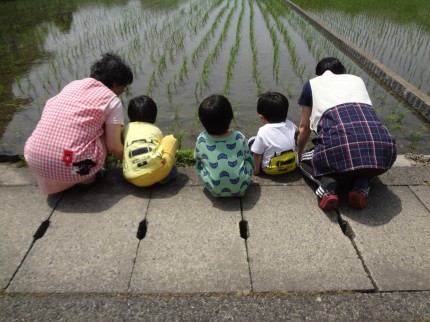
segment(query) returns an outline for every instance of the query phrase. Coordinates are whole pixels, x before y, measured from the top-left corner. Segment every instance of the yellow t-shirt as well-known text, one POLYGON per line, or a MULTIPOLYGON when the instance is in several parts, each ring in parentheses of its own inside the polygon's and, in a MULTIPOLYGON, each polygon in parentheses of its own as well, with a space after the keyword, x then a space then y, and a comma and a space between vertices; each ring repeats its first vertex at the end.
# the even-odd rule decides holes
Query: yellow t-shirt
POLYGON ((169 173, 174 163, 176 153, 177 145, 176 139, 171 135, 164 137, 160 129, 151 123, 141 122, 132 122, 125 127, 124 134, 124 149, 123 174, 126 179, 137 186, 149 186, 165 178, 169 173))

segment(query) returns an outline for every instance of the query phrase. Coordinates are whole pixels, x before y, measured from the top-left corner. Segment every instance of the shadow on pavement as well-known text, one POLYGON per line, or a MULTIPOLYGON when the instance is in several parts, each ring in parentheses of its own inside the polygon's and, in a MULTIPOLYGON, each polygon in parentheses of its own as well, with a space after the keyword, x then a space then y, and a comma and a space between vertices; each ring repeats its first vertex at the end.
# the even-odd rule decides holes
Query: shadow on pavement
MULTIPOLYGON (((366 208, 359 210, 354 209, 348 206, 346 206, 347 202, 344 202, 346 208, 342 208, 341 215, 354 221, 371 227, 377 227, 388 223, 401 213, 403 209, 401 199, 387 186, 380 184, 372 184, 367 203, 366 208)), ((348 199, 346 194, 342 196, 345 201, 348 199)))

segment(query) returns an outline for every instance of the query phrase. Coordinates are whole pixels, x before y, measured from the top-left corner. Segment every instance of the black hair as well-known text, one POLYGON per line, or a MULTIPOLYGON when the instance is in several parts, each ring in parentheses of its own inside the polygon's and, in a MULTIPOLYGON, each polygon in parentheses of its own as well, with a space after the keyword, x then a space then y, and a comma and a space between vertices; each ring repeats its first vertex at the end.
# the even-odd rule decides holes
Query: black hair
POLYGON ((141 95, 134 98, 129 102, 128 109, 128 115, 131 122, 142 122, 155 123, 157 115, 157 106, 153 99, 145 95, 141 95))
POLYGON ((110 89, 114 87, 115 85, 120 86, 125 86, 130 85, 133 81, 133 74, 130 67, 122 60, 119 56, 112 53, 106 53, 102 55, 102 59, 96 62, 91 66, 91 70, 90 77, 95 79, 101 82, 110 89))
POLYGON ((344 74, 346 73, 346 69, 338 59, 333 57, 328 57, 324 58, 317 64, 316 69, 316 75, 318 76, 322 75, 325 71, 330 70, 332 73, 337 74, 344 74))
POLYGON ((219 135, 225 133, 229 128, 231 122, 233 118, 233 112, 232 107, 230 103, 227 98, 221 95, 211 95, 202 101, 199 107, 198 111, 198 115, 200 120, 207 132, 211 135, 219 135))
POLYGON ((269 92, 262 93, 259 97, 257 105, 257 112, 263 116, 269 123, 276 123, 283 122, 287 119, 289 104, 288 99, 282 94, 278 92, 269 92))

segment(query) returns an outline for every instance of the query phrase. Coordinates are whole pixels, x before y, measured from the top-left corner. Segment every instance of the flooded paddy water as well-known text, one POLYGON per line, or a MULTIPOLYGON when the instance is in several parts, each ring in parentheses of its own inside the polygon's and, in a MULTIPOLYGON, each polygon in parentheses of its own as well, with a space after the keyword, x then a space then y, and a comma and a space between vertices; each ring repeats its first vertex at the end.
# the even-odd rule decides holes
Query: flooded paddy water
MULTIPOLYGON (((314 76, 315 66, 319 59, 328 56, 338 57, 350 72, 364 79, 376 110, 385 124, 397 138, 399 153, 412 152, 430 154, 430 125, 410 107, 400 101, 294 12, 281 0, 67 0, 48 1, 15 0, 0 2, 0 20, 3 27, 0 55, 0 154, 22 154, 24 144, 39 120, 46 100, 55 95, 70 81, 87 77, 92 63, 100 58, 101 53, 110 51, 120 54, 132 67, 135 79, 128 92, 121 95, 125 110, 131 97, 143 94, 153 97, 159 108, 157 124, 165 134, 173 133, 180 139, 182 148, 193 148, 195 138, 202 128, 195 114, 199 103, 210 94, 219 93, 228 96, 234 108, 235 122, 231 125, 248 136, 254 135, 261 125, 256 110, 257 94, 269 90, 283 92, 290 101, 289 119, 298 124, 300 117, 300 110, 297 100, 304 82, 314 76)), ((329 27, 355 43, 427 94, 429 90, 430 33, 428 27, 417 25, 414 30, 407 24, 388 18, 371 15, 364 11, 355 12, 352 16, 341 10, 322 10, 317 7, 304 7, 329 27)))

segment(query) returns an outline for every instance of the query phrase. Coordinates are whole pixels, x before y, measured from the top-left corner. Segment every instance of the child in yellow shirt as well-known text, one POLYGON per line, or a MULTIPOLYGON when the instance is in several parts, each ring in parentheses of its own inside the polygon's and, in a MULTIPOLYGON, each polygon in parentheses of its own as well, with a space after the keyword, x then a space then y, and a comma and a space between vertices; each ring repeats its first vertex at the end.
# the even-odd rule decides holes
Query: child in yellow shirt
POLYGON ((160 129, 154 125, 157 114, 157 105, 151 98, 145 95, 141 95, 132 99, 129 104, 128 109, 128 115, 131 122, 124 128, 124 147, 123 174, 126 179, 133 184, 140 187, 144 187, 152 185, 158 182, 163 184, 168 182, 177 176, 177 170, 174 164, 177 148, 177 139, 172 135, 168 135, 164 137, 160 129))

